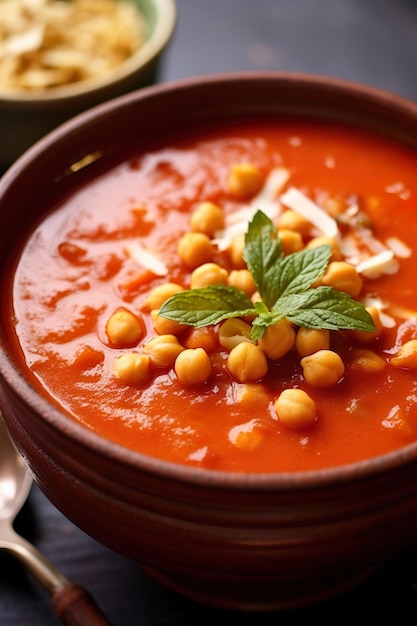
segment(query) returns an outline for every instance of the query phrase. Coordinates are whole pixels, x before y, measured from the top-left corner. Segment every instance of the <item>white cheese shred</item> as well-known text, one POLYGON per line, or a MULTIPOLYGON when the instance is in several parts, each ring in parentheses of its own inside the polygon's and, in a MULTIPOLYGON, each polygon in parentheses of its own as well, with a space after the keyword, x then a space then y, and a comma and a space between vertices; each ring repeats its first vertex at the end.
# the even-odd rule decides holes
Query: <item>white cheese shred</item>
POLYGON ((293 210, 301 215, 310 222, 321 232, 326 236, 332 239, 338 239, 339 231, 336 220, 330 216, 327 212, 296 188, 290 187, 280 198, 281 203, 286 207, 293 210))
POLYGON ((288 169, 283 167, 279 167, 273 169, 268 176, 261 190, 252 200, 250 204, 253 208, 263 210, 262 208, 265 204, 269 205, 275 201, 274 205, 277 210, 277 203, 276 203, 278 194, 282 191, 284 187, 287 183, 290 177, 290 173, 288 169))
POLYGON ((132 242, 126 246, 126 251, 130 258, 143 267, 149 270, 158 276, 164 276, 168 273, 168 269, 164 263, 152 252, 147 249, 141 244, 138 242, 132 242))
POLYGON ((268 176, 260 192, 251 201, 247 206, 226 216, 226 224, 224 229, 216 232, 213 241, 220 251, 224 251, 229 248, 234 238, 240 234, 246 233, 248 227, 248 223, 252 220, 257 211, 260 210, 272 220, 273 220, 279 215, 280 207, 278 200, 278 196, 281 191, 289 180, 290 174, 289 170, 283 167, 279 167, 273 169, 268 176))
POLYGON ((396 323, 395 319, 384 310, 388 308, 388 304, 380 299, 379 297, 373 296, 365 296, 362 301, 363 305, 369 307, 374 307, 378 310, 381 323, 383 327, 388 328, 393 328, 396 323))
POLYGON ((386 249, 358 263, 356 267, 357 272, 366 276, 369 278, 376 278, 383 274, 395 274, 398 270, 398 262, 394 257, 394 253, 390 250, 386 249))
POLYGON ((411 249, 403 242, 399 238, 395 237, 391 237, 386 240, 386 244, 391 251, 399 258, 409 258, 412 253, 411 249))

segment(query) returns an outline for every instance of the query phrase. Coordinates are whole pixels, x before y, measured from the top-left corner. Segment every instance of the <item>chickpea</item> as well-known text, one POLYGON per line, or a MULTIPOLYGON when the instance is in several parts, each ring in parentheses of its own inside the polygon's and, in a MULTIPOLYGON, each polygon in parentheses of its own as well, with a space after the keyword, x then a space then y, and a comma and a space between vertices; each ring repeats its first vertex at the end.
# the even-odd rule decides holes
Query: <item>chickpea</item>
POLYGON ((311 426, 317 420, 317 412, 315 403, 311 397, 304 391, 297 388, 283 390, 274 403, 274 408, 277 414, 279 421, 289 428, 303 428, 311 426))
POLYGON ((284 229, 298 232, 302 237, 306 237, 310 234, 312 227, 311 222, 301 215, 294 210, 290 209, 285 209, 279 216, 277 224, 278 230, 284 229))
POLYGON ((322 285, 326 286, 330 286, 339 291, 347 293, 353 298, 357 298, 361 291, 363 282, 355 267, 349 263, 342 261, 332 261, 328 266, 326 271, 321 281, 322 285))
POLYGON ((235 402, 243 406, 255 408, 258 410, 261 405, 267 406, 269 401, 269 397, 266 390, 262 384, 258 383, 249 383, 239 384, 235 383, 233 389, 233 397, 235 402))
POLYGON ((135 345, 145 336, 145 327, 143 321, 138 317, 126 309, 122 307, 114 312, 108 320, 106 326, 106 333, 111 345, 122 347, 127 347, 135 345))
POLYGON ((251 339, 251 325, 238 318, 230 318, 222 323, 219 328, 219 342, 221 346, 229 352, 240 343, 245 342, 255 343, 251 339))
POLYGON ((412 339, 403 344, 396 355, 390 359, 390 363, 396 367, 400 368, 411 369, 417 369, 417 339, 412 339))
POLYGON ((380 372, 385 368, 386 364, 385 360, 374 352, 370 350, 366 349, 355 349, 352 353, 352 369, 359 370, 368 373, 380 372))
POLYGON ((352 331, 354 337, 358 342, 363 343, 369 343, 381 335, 383 328, 379 312, 377 308, 373 306, 367 306, 366 309, 370 315, 374 323, 375 327, 375 331, 368 332, 359 330, 352 331))
POLYGON ((171 282, 167 282, 157 286, 149 293, 143 305, 144 309, 151 310, 160 309, 166 300, 167 300, 174 295, 184 290, 179 284, 171 282))
POLYGON ((203 348, 197 348, 193 349, 189 348, 182 351, 175 360, 174 369, 178 379, 183 384, 189 386, 201 384, 207 381, 210 376, 212 369, 210 358, 203 348))
POLYGON ((194 289, 216 284, 222 284, 226 285, 228 282, 228 271, 216 263, 209 262, 211 263, 205 263, 195 268, 191 274, 191 288, 194 289))
POLYGON ((213 326, 207 326, 200 328, 191 328, 182 340, 182 345, 186 348, 203 348, 209 355, 217 351, 218 351, 218 342, 216 333, 213 326))
POLYGON ((224 228, 225 224, 224 214, 221 208, 212 202, 202 202, 195 210, 192 214, 190 220, 190 227, 193 232, 200 232, 205 234, 209 237, 212 238, 216 232, 221 230, 224 228))
POLYGON ((331 248, 331 255, 330 260, 331 262, 336 261, 341 261, 342 257, 339 247, 337 243, 334 239, 328 237, 324 236, 319 236, 314 238, 310 240, 306 246, 307 249, 309 249, 323 245, 329 245, 331 248))
POLYGON ((330 349, 330 331, 326 329, 315 329, 304 327, 300 327, 297 332, 295 340, 295 347, 298 354, 302 357, 306 356, 323 349, 330 349))
POLYGON ((261 189, 264 183, 264 176, 258 167, 250 163, 238 163, 232 166, 228 180, 228 190, 234 195, 240 198, 248 198, 257 194, 261 189))
POLYGON ((345 371, 345 367, 340 355, 330 350, 320 350, 312 354, 304 357, 300 361, 303 371, 304 377, 307 383, 316 387, 325 387, 334 385, 340 381, 343 376, 345 371))
POLYGON ((193 269, 204 263, 212 261, 214 252, 210 238, 205 233, 189 232, 184 235, 180 240, 178 246, 178 254, 182 262, 191 269, 193 269))
POLYGON ((258 342, 259 346, 269 359, 276 360, 282 357, 293 348, 296 336, 296 331, 289 321, 285 317, 278 322, 267 327, 263 337, 258 342))
POLYGON ((233 427, 229 432, 228 439, 236 447, 244 451, 251 451, 257 448, 262 442, 265 436, 264 429, 259 421, 259 420, 254 419, 246 423, 233 427))
POLYGON ((244 232, 240 234, 235 236, 232 241, 229 247, 228 251, 231 263, 235 269, 243 269, 247 267, 246 262, 243 257, 243 253, 245 245, 245 237, 244 232))
POLYGON ((147 381, 150 375, 151 367, 151 361, 148 356, 137 353, 125 353, 118 357, 115 363, 114 368, 115 375, 124 383, 130 385, 139 385, 147 381))
POLYGON ((304 246, 303 238, 299 232, 287 229, 282 229, 282 228, 278 230, 278 235, 282 244, 284 254, 287 255, 302 250, 304 246))
POLYGON ((163 317, 159 315, 159 309, 150 311, 151 317, 153 324, 154 330, 160 335, 164 335, 169 334, 177 336, 183 334, 188 328, 188 326, 177 321, 168 319, 163 317))
POLYGON ((251 273, 248 269, 242 269, 238 270, 232 270, 228 277, 228 284, 246 293, 250 297, 254 294, 256 290, 256 286, 255 282, 251 273))
POLYGON ((227 368, 230 374, 239 382, 249 382, 259 380, 267 373, 268 367, 266 356, 258 346, 250 342, 240 342, 231 351, 228 356, 227 363, 227 368))
POLYGON ((143 353, 150 357, 153 364, 157 367, 163 368, 166 367, 172 367, 177 357, 185 348, 180 343, 175 335, 166 334, 154 337, 150 341, 143 345, 143 353))

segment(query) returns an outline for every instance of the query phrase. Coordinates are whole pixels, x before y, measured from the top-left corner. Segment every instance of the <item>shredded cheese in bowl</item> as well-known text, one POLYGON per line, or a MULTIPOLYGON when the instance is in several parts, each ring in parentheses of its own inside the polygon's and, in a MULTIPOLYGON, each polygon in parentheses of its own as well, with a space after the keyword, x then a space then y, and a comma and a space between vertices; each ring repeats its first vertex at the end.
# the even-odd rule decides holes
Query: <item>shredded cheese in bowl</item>
POLYGON ((139 49, 146 41, 146 23, 135 3, 127 0, 0 0, 0 88, 11 90, 36 91, 74 83, 87 79, 101 76, 121 64, 139 49))

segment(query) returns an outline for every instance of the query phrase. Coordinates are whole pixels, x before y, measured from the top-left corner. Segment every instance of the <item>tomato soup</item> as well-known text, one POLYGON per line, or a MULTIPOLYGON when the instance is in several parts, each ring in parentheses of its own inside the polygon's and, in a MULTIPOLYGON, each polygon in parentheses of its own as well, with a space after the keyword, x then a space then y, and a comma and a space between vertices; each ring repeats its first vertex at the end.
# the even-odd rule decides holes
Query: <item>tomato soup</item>
POLYGON ((250 472, 298 471, 341 465, 394 450, 417 440, 417 292, 415 247, 417 239, 417 156, 406 148, 366 133, 330 124, 292 120, 250 120, 231 126, 204 130, 136 154, 127 154, 111 167, 87 169, 77 189, 59 199, 22 245, 13 277, 12 328, 29 378, 39 391, 80 424, 121 445, 168 461, 211 469, 250 472), (352 297, 372 318, 375 330, 327 329, 312 348, 302 342, 302 325, 286 320, 289 344, 277 357, 274 352, 279 340, 272 339, 272 350, 261 350, 262 338, 248 335, 253 319, 249 313, 235 318, 230 343, 220 341, 226 320, 199 325, 181 324, 159 314, 171 295, 190 291, 198 267, 201 280, 195 284, 233 285, 255 303, 260 292, 238 247, 256 210, 263 212, 277 230, 285 256, 322 244, 330 251, 329 267, 343 271, 340 280, 331 278, 328 267, 310 288, 329 285, 337 291, 354 290, 352 297), (292 421, 280 416, 279 397, 287 389, 305 392, 308 416, 292 421), (233 347, 244 343, 254 349, 255 372, 241 372, 250 354, 237 353, 234 366, 229 358, 233 347), (325 356, 316 376, 307 370, 309 356, 318 352, 325 356), (184 352, 191 357, 180 368, 176 361, 184 352), (343 279, 347 264, 355 280, 343 279), (194 238, 201 242, 194 251, 194 238))

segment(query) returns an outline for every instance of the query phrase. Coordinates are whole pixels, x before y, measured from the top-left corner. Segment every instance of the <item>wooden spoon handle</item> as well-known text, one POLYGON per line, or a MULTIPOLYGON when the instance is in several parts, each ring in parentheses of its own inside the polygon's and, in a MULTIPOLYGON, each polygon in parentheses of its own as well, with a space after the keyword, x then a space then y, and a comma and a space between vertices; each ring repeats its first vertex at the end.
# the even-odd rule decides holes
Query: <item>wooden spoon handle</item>
POLYGON ((68 626, 112 626, 112 624, 103 613, 90 593, 80 586, 69 582, 56 590, 51 596, 51 600, 54 611, 56 615, 62 622, 68 626))
POLYGON ((92 595, 82 587, 69 581, 60 570, 55 567, 36 547, 14 531, 7 520, 2 525, 0 547, 14 554, 32 573, 48 593, 56 616, 67 626, 113 626, 101 611, 92 595))

